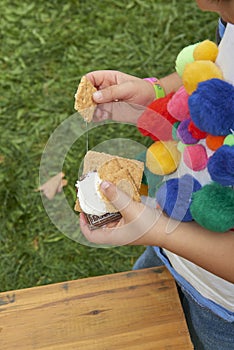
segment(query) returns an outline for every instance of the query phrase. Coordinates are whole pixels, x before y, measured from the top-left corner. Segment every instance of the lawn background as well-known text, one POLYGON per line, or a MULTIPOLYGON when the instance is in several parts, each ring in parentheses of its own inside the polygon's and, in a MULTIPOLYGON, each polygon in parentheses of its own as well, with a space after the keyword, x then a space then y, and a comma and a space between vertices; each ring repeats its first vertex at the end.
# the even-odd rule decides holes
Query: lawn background
MULTIPOLYGON (((105 69, 117 69, 140 77, 151 76, 160 77, 173 71, 174 63, 177 54, 185 46, 206 39, 215 40, 216 14, 202 13, 191 0, 175 1, 164 0, 100 1, 93 0, 81 1, 68 0, 36 1, 1 0, 0 5, 1 20, 0 25, 1 44, 0 65, 0 112, 0 201, 1 205, 0 238, 0 290, 2 291, 121 271, 130 269, 137 256, 143 251, 143 247, 122 247, 107 249, 87 247, 71 240, 58 231, 48 218, 41 201, 40 194, 34 191, 38 184, 38 175, 41 156, 45 145, 50 135, 58 125, 73 113, 73 96, 81 76, 90 70, 105 69)), ((96 129, 90 133, 90 147, 117 136, 141 141, 141 137, 135 129, 123 127, 118 129, 111 127, 105 128, 105 132, 96 129)), ((69 196, 74 192, 74 173, 84 154, 86 141, 84 136, 77 147, 77 158, 71 156, 65 165, 66 175, 69 183, 64 192, 69 196)))

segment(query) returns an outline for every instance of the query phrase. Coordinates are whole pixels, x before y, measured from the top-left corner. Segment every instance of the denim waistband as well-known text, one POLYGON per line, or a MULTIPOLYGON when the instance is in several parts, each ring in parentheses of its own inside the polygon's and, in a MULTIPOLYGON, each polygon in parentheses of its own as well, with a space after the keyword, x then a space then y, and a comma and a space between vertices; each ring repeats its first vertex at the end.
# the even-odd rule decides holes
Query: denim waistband
POLYGON ((184 292, 190 295, 192 299, 202 307, 207 308, 210 310, 215 314, 222 318, 228 322, 234 322, 234 313, 226 309, 220 305, 219 305, 211 300, 208 299, 203 296, 187 281, 179 274, 176 271, 172 266, 169 261, 167 257, 163 252, 161 248, 157 247, 153 247, 157 255, 163 262, 175 279, 176 281, 184 292))

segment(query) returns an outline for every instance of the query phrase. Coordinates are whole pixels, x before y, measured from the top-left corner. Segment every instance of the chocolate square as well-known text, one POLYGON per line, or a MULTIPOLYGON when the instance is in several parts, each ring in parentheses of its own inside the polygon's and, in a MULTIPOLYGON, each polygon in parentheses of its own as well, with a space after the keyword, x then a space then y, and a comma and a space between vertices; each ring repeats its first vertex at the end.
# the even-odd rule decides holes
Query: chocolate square
POLYGON ((98 215, 86 214, 85 212, 85 215, 89 224, 90 229, 93 230, 97 229, 111 222, 117 221, 121 219, 122 216, 119 211, 114 213, 107 213, 103 215, 99 216, 98 215))

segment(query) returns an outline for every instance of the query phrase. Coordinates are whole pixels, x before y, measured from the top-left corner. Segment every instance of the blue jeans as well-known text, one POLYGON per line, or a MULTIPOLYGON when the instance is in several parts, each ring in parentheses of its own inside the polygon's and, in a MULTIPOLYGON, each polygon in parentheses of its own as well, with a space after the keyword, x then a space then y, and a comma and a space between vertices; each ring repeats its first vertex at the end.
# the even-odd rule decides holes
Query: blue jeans
MULTIPOLYGON (((234 350, 234 322, 228 322, 224 319, 218 316, 210 310, 208 308, 202 307, 188 294, 177 285, 180 298, 186 319, 192 342, 195 350, 234 350)), ((153 247, 147 247, 143 254, 139 257, 134 266, 133 269, 139 269, 165 265, 157 255, 153 247)))

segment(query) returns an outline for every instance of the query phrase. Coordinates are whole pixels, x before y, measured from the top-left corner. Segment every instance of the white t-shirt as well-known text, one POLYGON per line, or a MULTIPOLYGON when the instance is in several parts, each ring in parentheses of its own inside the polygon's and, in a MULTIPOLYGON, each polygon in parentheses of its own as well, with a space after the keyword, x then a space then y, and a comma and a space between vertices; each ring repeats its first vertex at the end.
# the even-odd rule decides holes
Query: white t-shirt
POLYGON ((227 281, 209 272, 187 260, 164 249, 164 253, 165 252, 170 262, 174 269, 192 285, 201 295, 214 302, 222 306, 229 311, 234 312, 234 284, 227 281))

